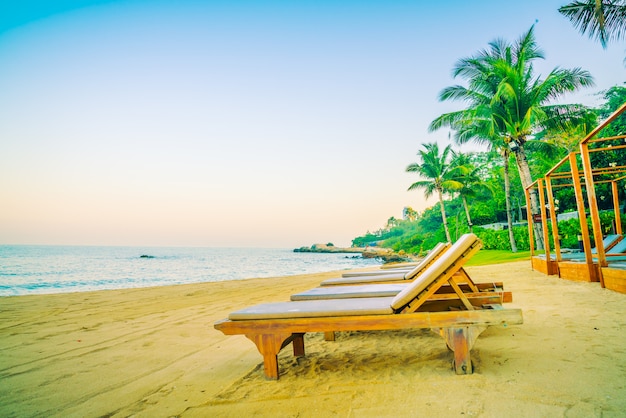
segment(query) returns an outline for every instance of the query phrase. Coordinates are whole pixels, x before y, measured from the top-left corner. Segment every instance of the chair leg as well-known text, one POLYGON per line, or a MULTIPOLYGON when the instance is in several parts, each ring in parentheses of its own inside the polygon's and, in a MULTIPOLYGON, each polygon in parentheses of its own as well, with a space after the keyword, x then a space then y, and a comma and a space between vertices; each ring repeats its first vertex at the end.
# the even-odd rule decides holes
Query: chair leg
POLYGON ((487 327, 481 327, 474 326, 470 327, 444 328, 439 329, 439 333, 444 339, 449 348, 454 352, 454 366, 456 374, 472 374, 473 370, 471 361, 470 352, 477 338, 487 327))
POLYGON ((292 339, 293 350, 294 356, 298 357, 303 356, 305 355, 304 336, 306 334, 302 333, 297 333, 299 334, 293 334, 292 339))
POLYGON ((264 365, 264 372, 267 379, 278 380, 279 376, 279 372, 277 356, 281 349, 293 339, 298 341, 294 347, 294 353, 301 349, 304 353, 304 347, 303 334, 246 334, 247 338, 254 342, 258 350, 263 357, 264 365), (299 348, 295 348, 297 344, 299 348))

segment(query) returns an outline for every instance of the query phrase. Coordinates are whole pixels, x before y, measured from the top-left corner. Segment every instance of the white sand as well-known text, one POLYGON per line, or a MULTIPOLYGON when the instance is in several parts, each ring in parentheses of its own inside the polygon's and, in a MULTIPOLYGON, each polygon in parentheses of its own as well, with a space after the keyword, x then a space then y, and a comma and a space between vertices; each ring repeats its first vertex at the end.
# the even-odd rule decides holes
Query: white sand
POLYGON ((480 336, 472 352, 475 370, 473 375, 457 376, 451 369, 451 354, 440 337, 427 330, 340 333, 336 342, 326 342, 320 334, 306 335, 307 356, 296 360, 288 347, 279 356, 281 380, 269 381, 263 377, 262 359, 253 343, 242 336, 225 336, 213 329, 213 323, 232 311, 254 303, 288 300, 290 294, 310 288, 338 273, 114 291, 0 298, 0 417, 27 416, 245 417, 250 416, 312 417, 329 416, 352 417, 476 416, 485 417, 625 417, 626 409, 626 295, 600 288, 599 284, 571 282, 533 272, 527 261, 500 265, 466 268, 475 281, 504 281, 506 290, 513 291, 514 303, 508 305, 523 309, 524 324, 505 328, 491 327, 480 336))

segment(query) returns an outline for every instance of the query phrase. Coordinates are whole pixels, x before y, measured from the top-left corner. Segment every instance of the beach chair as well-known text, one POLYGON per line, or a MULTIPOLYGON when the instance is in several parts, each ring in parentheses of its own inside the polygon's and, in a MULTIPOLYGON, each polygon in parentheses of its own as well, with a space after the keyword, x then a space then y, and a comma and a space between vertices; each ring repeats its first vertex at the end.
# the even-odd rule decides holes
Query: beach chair
MULTIPOLYGON (((615 254, 622 255, 626 250, 626 240, 623 239, 623 235, 615 234, 609 234, 602 240, 606 255, 615 254)), ((563 261, 583 261, 585 258, 585 252, 575 252, 573 253, 562 253, 561 257, 563 261)), ((591 254, 597 254, 597 250, 595 247, 591 249, 591 254)), ((556 254, 551 254, 550 256, 551 260, 556 260, 556 254)), ((545 254, 541 254, 536 256, 545 259, 545 254)))
MULTIPOLYGON (((363 298, 378 297, 391 297, 395 296, 408 287, 411 283, 376 283, 369 284, 338 286, 323 286, 311 289, 291 295, 290 300, 295 301, 331 299, 363 298)), ((491 303, 507 303, 512 302, 512 292, 504 292, 502 282, 494 282, 478 283, 474 282, 462 267, 452 278, 456 283, 458 287, 469 299, 480 298, 488 298, 491 303)), ((436 293, 431 296, 430 300, 436 300, 448 298, 454 295, 454 288, 446 283, 439 288, 436 293)))
MULTIPOLYGON (((295 296, 292 300, 305 300, 314 298, 319 295, 318 299, 333 298, 329 295, 336 294, 336 298, 357 297, 394 296, 406 286, 408 281, 412 281, 417 277, 430 265, 450 248, 451 243, 439 243, 415 266, 410 271, 404 272, 391 273, 371 272, 375 274, 358 275, 354 272, 354 276, 328 279, 320 283, 320 287, 331 287, 336 289, 323 290, 319 289, 312 290, 305 294, 295 296), (387 287, 372 287, 367 285, 378 285, 387 284, 387 287), (346 289, 337 289, 340 287, 349 287, 346 289), (398 286, 394 283, 403 283, 398 286)), ((462 277, 469 288, 474 292, 503 290, 503 282, 485 283, 474 283, 462 267, 456 274, 462 277)), ((445 292, 448 286, 444 286, 438 293, 445 292)))
MULTIPOLYGON (((367 284, 336 286, 322 286, 291 295, 291 301, 331 299, 382 297, 395 296, 409 285, 408 283, 365 283, 367 284)), ((462 267, 455 273, 454 278, 459 288, 465 292, 467 297, 483 297, 490 296, 495 298, 499 298, 498 303, 512 302, 512 296, 511 292, 504 292, 502 282, 482 283, 475 283, 462 267), (490 291, 489 295, 483 294, 490 291)), ((453 289, 448 285, 444 284, 430 299, 444 298, 448 296, 440 296, 441 293, 450 293, 453 289)), ((424 271, 422 266, 418 266, 416 275, 424 271)), ((435 251, 434 256, 439 257, 443 251, 435 251)), ((424 260, 427 265, 431 264, 429 260, 424 260)), ((444 250, 450 247, 449 243, 448 245, 444 246, 444 250)), ((372 279, 368 275, 367 279, 372 279)), ((416 276, 408 276, 413 278, 416 276)))
MULTIPOLYGON (((605 254, 606 259, 610 266, 616 267, 621 266, 626 259, 626 240, 621 240, 610 248, 605 254)), ((574 260, 569 259, 565 261, 584 262, 584 258, 579 258, 574 260)))
POLYGON ((261 304, 231 313, 228 318, 216 322, 213 327, 226 335, 244 335, 254 342, 263 359, 265 377, 278 380, 279 373, 277 356, 280 350, 291 343, 296 357, 305 354, 304 335, 308 332, 321 332, 330 338, 338 331, 356 331, 389 330, 424 328, 434 330, 443 338, 453 354, 453 365, 457 374, 471 374, 473 370, 470 355, 474 343, 482 331, 489 326, 519 324, 523 322, 521 309, 505 309, 499 304, 484 304, 479 300, 470 300, 458 286, 454 276, 461 268, 467 259, 479 250, 480 243, 475 235, 469 234, 463 236, 441 257, 434 262, 408 286, 394 297, 381 297, 282 302, 261 304), (452 297, 446 300, 429 300, 446 282, 453 290, 452 297))
MULTIPOLYGON (((385 276, 382 280, 391 279, 386 281, 389 281, 398 279, 403 280, 410 280, 413 278, 428 265, 449 248, 450 244, 448 243, 438 243, 435 247, 428 252, 426 256, 419 261, 408 266, 392 268, 387 268, 381 267, 381 269, 372 271, 348 272, 342 274, 342 278, 354 277, 377 276, 385 276)), ((334 280, 336 280, 340 283, 334 283, 335 284, 345 284, 345 281, 343 281, 336 279, 328 279, 329 285, 332 285, 334 280)))
POLYGON ((626 255, 626 240, 620 240, 620 241, 616 243, 612 246, 606 251, 605 255, 610 256, 622 256, 626 255))
POLYGON ((408 280, 412 280, 416 277, 450 248, 450 243, 439 243, 436 247, 431 250, 424 259, 420 261, 417 265, 407 272, 402 271, 398 272, 374 272, 378 274, 367 274, 367 272, 350 277, 333 278, 322 281, 320 285, 325 286, 348 285, 366 283, 376 283, 395 282, 408 280))

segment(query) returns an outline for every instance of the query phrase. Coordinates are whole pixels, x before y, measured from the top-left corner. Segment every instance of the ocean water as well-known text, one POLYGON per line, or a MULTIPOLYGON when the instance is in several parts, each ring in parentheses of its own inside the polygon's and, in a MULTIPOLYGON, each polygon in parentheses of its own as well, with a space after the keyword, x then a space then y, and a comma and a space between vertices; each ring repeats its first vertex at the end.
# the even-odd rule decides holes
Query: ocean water
POLYGON ((87 246, 14 246, 0 245, 0 296, 77 292, 97 290, 132 288, 270 277, 323 272, 379 265, 378 260, 364 259, 358 254, 295 253, 290 249, 221 248, 111 247, 87 246))

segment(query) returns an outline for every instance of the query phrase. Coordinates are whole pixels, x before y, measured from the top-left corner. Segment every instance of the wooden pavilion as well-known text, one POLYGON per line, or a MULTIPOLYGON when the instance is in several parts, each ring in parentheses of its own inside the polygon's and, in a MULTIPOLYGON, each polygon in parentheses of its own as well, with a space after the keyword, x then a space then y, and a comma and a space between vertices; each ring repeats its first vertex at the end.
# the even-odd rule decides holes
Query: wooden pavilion
POLYGON ((601 286, 626 294, 626 254, 608 255, 603 240, 607 230, 603 230, 600 220, 600 212, 596 194, 597 184, 610 183, 614 216, 613 233, 622 236, 621 215, 619 199, 619 185, 626 177, 626 167, 613 163, 600 167, 593 167, 590 155, 596 153, 622 153, 626 148, 626 135, 596 138, 599 133, 626 110, 626 102, 615 112, 580 142, 580 151, 570 153, 542 177, 525 189, 526 198, 531 252, 531 264, 533 269, 549 275, 557 274, 563 278, 582 281, 600 282, 601 286), (571 187, 574 191, 581 234, 579 238, 582 243, 582 253, 577 257, 566 257, 560 245, 554 190, 560 187, 571 187), (535 254, 533 222, 541 223, 545 254, 535 254), (538 193, 540 209, 538 214, 531 214, 530 194, 534 192, 538 193), (589 229, 587 218, 590 217, 591 231, 589 229), (592 248, 591 237, 596 247, 592 248))

